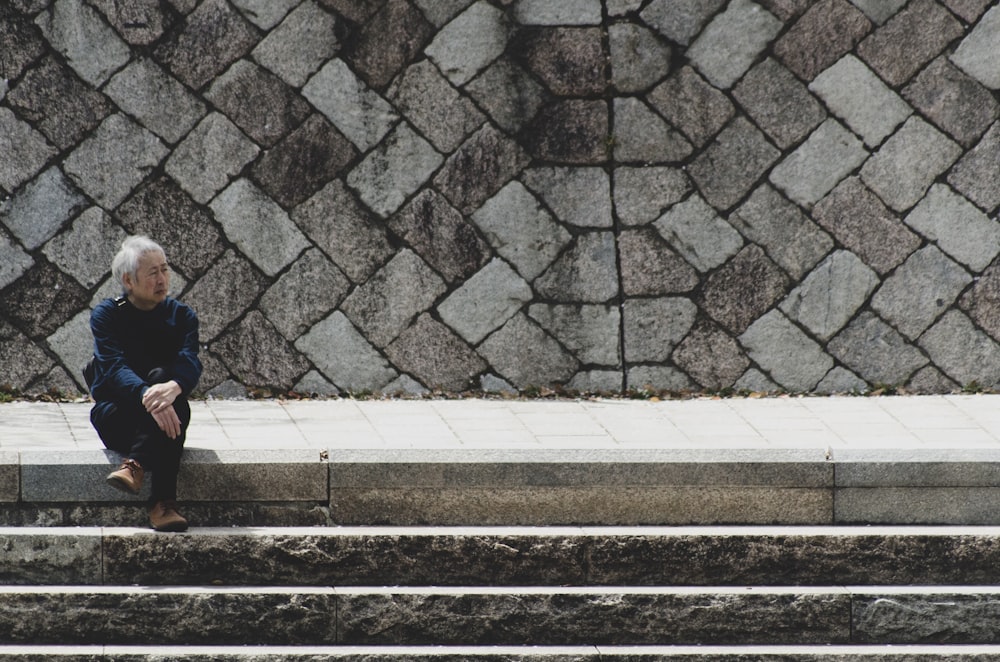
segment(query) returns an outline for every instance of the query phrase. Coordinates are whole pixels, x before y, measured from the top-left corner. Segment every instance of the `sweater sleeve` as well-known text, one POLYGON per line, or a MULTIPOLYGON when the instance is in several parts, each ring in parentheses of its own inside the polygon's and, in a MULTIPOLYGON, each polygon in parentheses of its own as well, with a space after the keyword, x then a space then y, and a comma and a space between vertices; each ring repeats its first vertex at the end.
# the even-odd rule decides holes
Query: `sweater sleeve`
POLYGON ((198 356, 199 348, 199 324, 197 316, 192 308, 179 303, 176 313, 178 326, 182 331, 182 341, 180 349, 173 363, 171 371, 173 378, 180 386, 184 395, 188 396, 198 383, 202 372, 202 365, 198 356))
POLYGON ((146 385, 143 379, 132 370, 127 363, 120 335, 122 331, 116 326, 114 318, 115 302, 108 300, 96 306, 91 316, 91 329, 94 338, 95 380, 92 386, 92 392, 96 400, 140 399, 146 385))

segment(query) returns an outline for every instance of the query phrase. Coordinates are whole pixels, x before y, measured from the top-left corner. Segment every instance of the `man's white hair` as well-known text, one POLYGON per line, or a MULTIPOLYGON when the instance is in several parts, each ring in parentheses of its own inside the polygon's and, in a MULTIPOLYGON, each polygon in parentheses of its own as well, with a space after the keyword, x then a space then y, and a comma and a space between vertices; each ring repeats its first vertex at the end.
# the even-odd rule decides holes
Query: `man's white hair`
POLYGON ((126 238, 123 242, 120 249, 112 261, 112 274, 115 281, 124 288, 124 276, 127 272, 135 279, 138 275, 139 262, 142 256, 151 252, 158 252, 165 256, 165 252, 161 246, 147 236, 143 235, 137 235, 126 238))

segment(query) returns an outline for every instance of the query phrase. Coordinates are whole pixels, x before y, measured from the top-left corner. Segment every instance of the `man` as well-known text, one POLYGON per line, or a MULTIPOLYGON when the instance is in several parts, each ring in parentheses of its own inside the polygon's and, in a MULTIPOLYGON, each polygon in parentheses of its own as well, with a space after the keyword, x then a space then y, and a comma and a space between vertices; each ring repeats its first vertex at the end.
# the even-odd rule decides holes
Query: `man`
POLYGON ((152 473, 149 519, 153 528, 159 531, 185 531, 189 525, 176 506, 177 475, 191 413, 187 398, 199 380, 202 368, 198 355, 198 318, 191 308, 168 296, 170 273, 164 250, 147 236, 136 236, 126 239, 112 262, 112 278, 123 287, 124 295, 115 299, 106 299, 93 310, 91 322, 95 350, 93 360, 85 372, 95 404, 91 411, 91 421, 106 447, 124 456, 121 466, 106 477, 107 483, 114 488, 133 494, 140 493, 146 471, 152 473))

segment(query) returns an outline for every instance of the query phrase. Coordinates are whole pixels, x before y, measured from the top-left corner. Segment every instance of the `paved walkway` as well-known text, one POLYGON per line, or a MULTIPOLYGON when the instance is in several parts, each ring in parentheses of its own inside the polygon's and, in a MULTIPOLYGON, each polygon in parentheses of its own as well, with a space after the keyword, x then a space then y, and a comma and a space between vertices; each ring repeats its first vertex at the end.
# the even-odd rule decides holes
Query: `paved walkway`
MULTIPOLYGON (((830 457, 843 450, 948 451, 962 449, 975 453, 1000 451, 1000 395, 949 395, 941 396, 834 397, 701 399, 653 402, 636 400, 518 400, 486 399, 449 400, 199 401, 193 403, 193 421, 188 440, 188 448, 225 449, 426 449, 611 450, 693 448, 718 449, 825 449, 830 457)), ((16 402, 0 404, 0 450, 52 448, 92 449, 102 447, 88 420, 89 402, 61 403, 16 402)))

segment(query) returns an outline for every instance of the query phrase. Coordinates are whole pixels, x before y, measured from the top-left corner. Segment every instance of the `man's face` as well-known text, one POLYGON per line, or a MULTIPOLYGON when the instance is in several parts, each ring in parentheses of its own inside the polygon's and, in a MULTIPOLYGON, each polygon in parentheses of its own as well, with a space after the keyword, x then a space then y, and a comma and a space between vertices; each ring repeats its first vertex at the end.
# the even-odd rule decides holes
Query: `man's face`
POLYGON ((147 252, 141 256, 136 276, 127 273, 124 277, 129 299, 133 305, 142 310, 150 310, 163 301, 167 295, 169 289, 170 271, 164 254, 160 252, 147 252))

